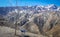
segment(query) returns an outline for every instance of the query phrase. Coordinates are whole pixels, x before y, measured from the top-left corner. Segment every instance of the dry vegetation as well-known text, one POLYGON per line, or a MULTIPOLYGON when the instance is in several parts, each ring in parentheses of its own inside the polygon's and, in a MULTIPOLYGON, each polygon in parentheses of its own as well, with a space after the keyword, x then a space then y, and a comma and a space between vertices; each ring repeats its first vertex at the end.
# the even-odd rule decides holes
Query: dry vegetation
MULTIPOLYGON (((25 18, 25 17, 22 17, 22 20, 20 18, 19 21, 16 21, 20 23, 17 23, 17 35, 20 35, 21 36, 22 35, 22 32, 20 30, 24 30, 25 29, 26 30, 26 33, 24 35, 27 35, 31 37, 60 37, 60 13, 59 12, 57 13, 57 12, 50 12, 48 13, 48 12, 42 12, 43 13, 35 14, 30 18, 30 20, 27 21, 23 26, 21 26, 22 24, 21 21, 23 22, 23 20, 25 21, 25 20, 27 20, 27 18, 26 19, 23 19, 23 18, 25 18), (21 34, 21 35, 20 35, 21 34)), ((16 23, 15 24, 9 23, 9 22, 6 22, 5 25, 2 26, 0 26, 0 37, 15 37, 14 34, 15 31, 14 30, 15 30, 15 25, 16 23), (8 33, 7 35, 6 33, 8 33), (6 27, 7 27, 7 28, 6 27), (6 29, 5 28, 6 28, 6 29), (11 35, 10 34, 11 34, 11 35), (6 35, 6 36, 5 35, 6 35), (12 35, 13 35, 13 36, 12 35)), ((18 37, 18 36, 15 36, 18 37)), ((25 16, 25 15, 24 16, 25 16)))

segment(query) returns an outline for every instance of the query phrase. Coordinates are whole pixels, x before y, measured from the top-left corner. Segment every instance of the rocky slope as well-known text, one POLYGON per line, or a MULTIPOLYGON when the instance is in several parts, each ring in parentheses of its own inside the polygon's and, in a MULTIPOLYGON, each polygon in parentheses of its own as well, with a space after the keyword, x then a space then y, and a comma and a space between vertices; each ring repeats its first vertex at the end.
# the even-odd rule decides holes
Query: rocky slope
MULTIPOLYGON (((2 8, 5 9, 5 11, 9 12, 6 15, 3 15, 4 18, 3 18, 4 20, 3 21, 7 21, 2 23, 2 24, 0 20, 0 26, 6 26, 6 27, 14 28, 15 29, 16 26, 17 30, 19 30, 22 31, 23 30, 23 32, 30 32, 30 33, 33 33, 38 35, 42 35, 44 37, 46 36, 46 37, 60 37, 60 32, 59 32, 60 31, 60 27, 59 26, 60 26, 60 8, 53 4, 52 5, 44 6, 42 7, 42 6, 31 6, 32 7, 24 6, 24 7, 6 7, 6 8, 2 8), (8 10, 6 10, 7 8, 8 10), (10 8, 12 8, 10 9, 10 8), (5 23, 3 24, 3 23, 5 23), (12 10, 11 10, 12 9, 12 10)), ((8 31, 9 29, 7 30, 8 31)), ((5 30, 6 30, 6 29, 5 30)), ((0 31, 1 31, 1 30, 0 31)), ((3 30, 4 31, 4 30, 3 30)), ((14 30, 13 30, 14 31, 14 30)), ((28 33, 29 34, 29 33, 28 33)), ((2 34, 1 34, 2 35, 2 34)), ((32 35, 33 36, 33 35, 32 35)), ((40 37, 40 36, 39 37, 40 37)))

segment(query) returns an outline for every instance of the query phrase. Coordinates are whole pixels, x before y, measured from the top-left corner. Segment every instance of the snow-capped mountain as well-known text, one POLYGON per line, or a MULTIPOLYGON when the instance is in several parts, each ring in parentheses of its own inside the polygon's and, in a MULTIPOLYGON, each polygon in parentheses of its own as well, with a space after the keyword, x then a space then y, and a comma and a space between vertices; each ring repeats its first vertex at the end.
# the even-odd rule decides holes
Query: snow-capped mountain
POLYGON ((40 13, 42 11, 60 11, 60 8, 57 6, 53 4, 46 6, 37 6, 39 5, 33 6, 28 6, 16 7, 8 7, 1 9, 4 11, 5 8, 5 12, 7 13, 7 16, 11 16, 11 17, 16 15, 17 14, 21 14, 19 15, 23 14, 27 14, 32 15, 38 13, 40 13), (11 9, 12 9, 12 10, 11 11, 11 9), (18 11, 18 12, 17 13, 17 11, 18 11))
POLYGON ((18 7, 20 6, 16 7, 0 7, 0 14, 4 15, 11 11, 15 11, 13 10, 17 9, 22 12, 26 11, 25 12, 27 11, 25 10, 30 11, 45 11, 50 10, 54 11, 58 10, 59 12, 60 8, 60 7, 57 6, 53 4, 45 6, 37 6, 39 5, 33 6, 22 6, 18 7))
MULTIPOLYGON (((53 4, 52 5, 48 5, 48 6, 38 6, 36 5, 36 6, 22 6, 22 7, 2 7, 2 8, 0 8, 0 12, 1 14, 7 14, 4 17, 7 20, 8 26, 14 27, 17 21, 17 24, 18 26, 23 26, 23 25, 26 25, 27 26, 28 24, 33 25, 34 22, 34 25, 37 25, 41 31, 44 31, 45 32, 45 31, 48 31, 58 24, 57 23, 60 24, 60 7, 57 6, 53 4), (46 30, 44 31, 44 30, 46 30)), ((2 16, 0 16, 1 18, 2 16)))
POLYGON ((58 6, 57 11, 60 11, 60 7, 59 8, 58 6))
POLYGON ((51 12, 56 11, 60 11, 60 7, 57 6, 53 4, 46 6, 37 6, 39 5, 33 6, 28 6, 16 7, 4 7, 0 8, 0 10, 2 14, 6 14, 5 18, 7 18, 11 21, 13 19, 16 20, 17 18, 16 17, 18 16, 19 19, 23 18, 24 17, 25 17, 29 20, 33 15, 45 12, 48 12, 53 11, 51 12), (14 18, 15 18, 15 19, 14 19, 14 18))
POLYGON ((46 10, 55 11, 56 11, 58 7, 56 5, 52 4, 45 7, 46 8, 48 9, 46 10))

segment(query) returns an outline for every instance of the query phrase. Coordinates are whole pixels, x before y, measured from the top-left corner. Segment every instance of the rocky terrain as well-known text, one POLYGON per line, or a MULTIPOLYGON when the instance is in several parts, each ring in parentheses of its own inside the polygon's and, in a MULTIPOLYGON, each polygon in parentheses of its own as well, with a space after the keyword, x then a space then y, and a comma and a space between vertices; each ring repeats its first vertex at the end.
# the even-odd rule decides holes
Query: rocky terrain
POLYGON ((0 8, 1 15, 0 15, 0 37, 60 37, 60 7, 58 7, 55 5, 53 3, 52 5, 48 5, 48 6, 31 6, 30 8, 29 6, 23 6, 23 7, 6 7, 4 8, 4 7, 2 7, 0 8), (15 32, 16 32, 16 35, 15 35, 15 32), (4 12, 2 13, 2 12, 4 12), (4 13, 5 12, 5 13, 4 13), (16 30, 16 31, 15 30, 16 30))

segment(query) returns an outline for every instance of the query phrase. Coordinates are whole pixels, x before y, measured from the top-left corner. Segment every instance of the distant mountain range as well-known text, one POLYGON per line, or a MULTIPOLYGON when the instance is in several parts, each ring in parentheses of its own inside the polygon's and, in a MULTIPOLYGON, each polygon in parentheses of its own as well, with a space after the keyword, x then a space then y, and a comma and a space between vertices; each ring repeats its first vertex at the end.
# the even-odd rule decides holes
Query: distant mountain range
POLYGON ((16 9, 21 10, 32 10, 39 11, 37 10, 44 11, 48 10, 55 11, 60 11, 60 7, 55 6, 57 5, 52 4, 51 5, 45 6, 36 6, 38 5, 34 6, 23 6, 17 7, 19 6, 15 7, 0 7, 0 13, 1 15, 5 15, 10 11, 12 11, 16 9))
MULTIPOLYGON (((35 17, 35 15, 41 14, 42 12, 43 16, 42 17, 44 16, 45 17, 46 15, 49 15, 49 12, 56 12, 57 14, 59 13, 60 14, 60 7, 58 7, 56 5, 52 4, 47 6, 38 6, 36 5, 36 6, 21 6, 21 7, 0 7, 0 16, 2 16, 5 18, 9 21, 9 24, 10 22, 14 24, 16 22, 17 19, 20 24, 21 21, 23 21, 27 19, 27 20, 30 20, 32 17, 35 17), (48 13, 48 14, 47 13, 48 13), (20 21, 21 20, 21 21, 20 21)), ((48 17, 48 16, 47 16, 48 17)))
MULTIPOLYGON (((33 32, 36 30, 32 31, 35 28, 34 25, 37 25, 40 33, 43 34, 43 35, 46 34, 46 32, 50 31, 52 28, 54 28, 56 25, 60 25, 60 7, 57 6, 53 4, 47 6, 38 6, 36 5, 36 6, 20 6, 20 7, 0 7, 0 19, 1 17, 4 17, 4 19, 6 19, 7 22, 5 23, 5 25, 13 28, 15 27, 15 24, 18 25, 19 28, 20 26, 24 26, 28 32, 29 30, 33 32), (4 15, 2 16, 2 15, 4 15), (30 28, 29 28, 30 27, 30 28), (34 27, 34 28, 33 27, 34 27), (31 30, 30 29, 31 29, 31 30)), ((24 28, 23 29, 24 29, 24 28)))

